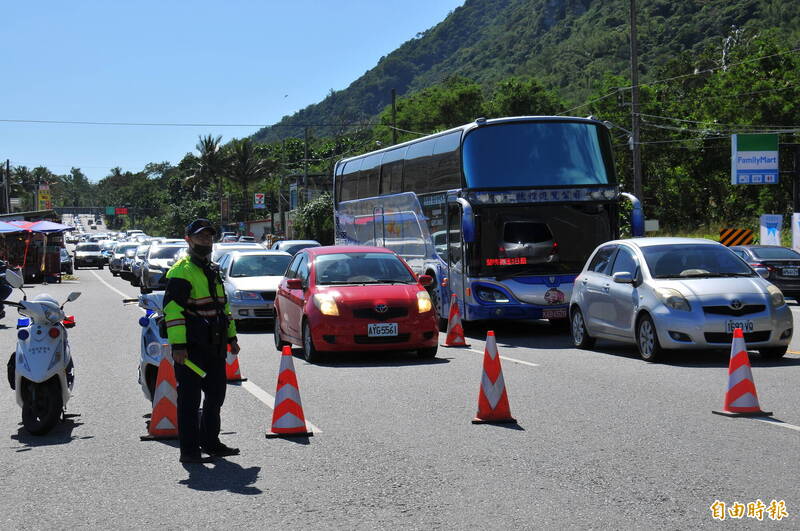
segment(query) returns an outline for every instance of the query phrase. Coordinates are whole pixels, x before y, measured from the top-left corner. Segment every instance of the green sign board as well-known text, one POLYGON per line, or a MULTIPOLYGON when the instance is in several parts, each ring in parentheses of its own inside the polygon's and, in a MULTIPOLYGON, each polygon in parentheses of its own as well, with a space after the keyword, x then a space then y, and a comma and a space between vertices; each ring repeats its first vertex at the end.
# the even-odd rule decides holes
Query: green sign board
POLYGON ((105 206, 105 214, 111 216, 115 215, 115 207, 111 206, 107 206, 106 208, 105 206))

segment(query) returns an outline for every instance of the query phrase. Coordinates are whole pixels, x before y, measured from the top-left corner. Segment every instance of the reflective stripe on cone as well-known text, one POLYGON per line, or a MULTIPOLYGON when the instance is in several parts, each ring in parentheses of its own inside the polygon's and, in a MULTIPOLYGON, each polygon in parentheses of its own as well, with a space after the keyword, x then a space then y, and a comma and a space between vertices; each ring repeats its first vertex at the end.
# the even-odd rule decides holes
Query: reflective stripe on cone
POLYGON ((711 413, 728 416, 748 417, 765 416, 771 416, 772 412, 761 411, 759 404, 746 346, 741 328, 735 328, 733 336, 730 357, 728 387, 725 395, 724 408, 720 411, 714 409, 711 413))

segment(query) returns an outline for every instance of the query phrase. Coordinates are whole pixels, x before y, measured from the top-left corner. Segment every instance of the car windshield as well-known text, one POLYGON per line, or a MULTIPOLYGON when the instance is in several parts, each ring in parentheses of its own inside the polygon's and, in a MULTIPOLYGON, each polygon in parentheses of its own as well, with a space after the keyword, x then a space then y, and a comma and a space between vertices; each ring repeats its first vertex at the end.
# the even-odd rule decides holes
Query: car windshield
POLYGON ((81 244, 76 247, 76 252, 85 252, 100 251, 100 246, 96 244, 81 244))
POLYGON ((237 258, 230 268, 230 277, 279 276, 283 275, 291 259, 291 256, 281 255, 244 255, 237 258))
POLYGON ((755 274, 747 265, 725 246, 711 244, 671 244, 665 245, 645 246, 641 248, 652 278, 707 277, 722 277, 751 276, 755 274))
POLYGON ((762 247, 758 248, 752 248, 751 250, 756 258, 765 260, 776 259, 783 259, 800 260, 800 253, 795 252, 794 250, 782 247, 762 247))
POLYGON ((417 281, 396 255, 385 253, 366 253, 341 253, 321 255, 315 259, 316 281, 319 285, 346 284, 389 284, 395 283, 410 284, 417 281))
POLYGON ((182 248, 183 247, 165 247, 151 248, 149 255, 149 259, 170 259, 175 257, 182 248))

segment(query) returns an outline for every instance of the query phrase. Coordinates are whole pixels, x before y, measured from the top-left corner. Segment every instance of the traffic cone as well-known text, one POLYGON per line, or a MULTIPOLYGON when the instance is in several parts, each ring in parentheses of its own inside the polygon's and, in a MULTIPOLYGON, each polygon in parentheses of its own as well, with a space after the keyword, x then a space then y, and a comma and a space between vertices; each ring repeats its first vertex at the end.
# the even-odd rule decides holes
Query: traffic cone
POLYGON ((231 352, 231 346, 227 345, 226 366, 226 376, 227 382, 240 382, 247 381, 247 378, 242 378, 238 360, 238 356, 234 356, 231 352))
POLYGON ((302 407, 297 380, 294 368, 291 347, 287 345, 283 347, 277 385, 271 430, 266 433, 266 438, 305 436, 312 436, 313 432, 307 429, 302 407))
POLYGON ((158 371, 153 400, 153 410, 149 423, 147 436, 140 436, 141 440, 155 440, 178 439, 177 406, 177 383, 171 356, 164 355, 161 360, 158 371))
POLYGON ((493 331, 488 331, 485 348, 482 379, 479 394, 477 416, 472 420, 472 424, 495 423, 516 423, 515 419, 511 416, 509 403, 503 377, 500 359, 493 331))
POLYGON ((447 332, 444 346, 449 347, 469 347, 465 340, 464 332, 462 324, 456 295, 452 293, 451 300, 447 332))
POLYGON ((736 417, 772 416, 772 412, 761 411, 759 404, 746 346, 741 328, 735 328, 733 336, 729 368, 729 380, 722 411, 712 410, 714 414, 736 417))

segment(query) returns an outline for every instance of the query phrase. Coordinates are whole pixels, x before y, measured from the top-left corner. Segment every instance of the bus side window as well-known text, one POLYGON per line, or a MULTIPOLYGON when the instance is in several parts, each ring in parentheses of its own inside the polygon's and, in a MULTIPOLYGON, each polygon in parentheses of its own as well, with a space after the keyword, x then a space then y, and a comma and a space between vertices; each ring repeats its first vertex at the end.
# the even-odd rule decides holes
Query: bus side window
POLYGON ((403 185, 405 190, 416 192, 418 195, 423 194, 429 191, 430 182, 431 156, 433 150, 435 139, 430 139, 409 146, 406 155, 406 159, 403 170, 403 185))
POLYGON ((357 159, 348 162, 345 167, 340 178, 342 182, 340 189, 340 201, 345 201, 355 199, 357 198, 357 190, 359 171, 362 161, 362 159, 357 159))
POLYGON ((391 194, 403 192, 402 183, 403 159, 405 152, 405 148, 401 148, 386 152, 382 158, 380 194, 391 194))
POLYGON ((364 157, 359 175, 358 183, 357 198, 375 197, 378 193, 379 176, 381 153, 364 157))
POLYGON ((447 190, 461 187, 461 179, 459 149, 460 145, 461 131, 457 131, 437 138, 433 152, 430 171, 430 190, 434 191, 443 190, 447 190))

